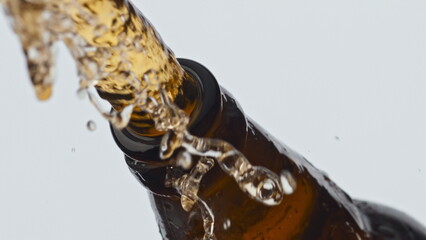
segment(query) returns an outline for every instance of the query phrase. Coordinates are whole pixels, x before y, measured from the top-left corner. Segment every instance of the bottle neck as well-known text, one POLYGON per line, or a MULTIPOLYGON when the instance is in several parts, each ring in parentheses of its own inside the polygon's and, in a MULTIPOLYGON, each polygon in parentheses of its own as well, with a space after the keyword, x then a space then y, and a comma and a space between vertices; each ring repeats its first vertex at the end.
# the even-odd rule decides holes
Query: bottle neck
MULTIPOLYGON (((176 104, 187 113, 190 118, 188 129, 191 133, 197 136, 206 136, 214 122, 220 113, 222 103, 220 87, 212 73, 204 66, 194 61, 186 59, 178 59, 179 63, 185 71, 186 77, 182 85, 182 94, 178 95, 175 100, 176 104)), ((136 111, 133 115, 128 127, 122 129, 118 129, 111 125, 111 129, 115 140, 122 151, 129 157, 138 161, 151 164, 154 166, 165 166, 169 164, 167 161, 159 161, 159 147, 163 134, 155 130, 154 123, 150 120, 149 115, 141 115, 136 111), (140 121, 142 117, 147 117, 140 121)))
MULTIPOLYGON (((202 97, 202 86, 197 76, 192 73, 189 69, 186 69, 182 66, 185 72, 183 80, 181 84, 175 87, 178 89, 178 93, 175 97, 173 103, 183 110, 189 118, 189 122, 190 126, 196 119, 201 109, 202 97)), ((142 109, 136 107, 133 111, 128 124, 126 128, 130 131, 137 135, 144 137, 160 137, 165 133, 157 130, 150 114, 146 112, 142 109)))

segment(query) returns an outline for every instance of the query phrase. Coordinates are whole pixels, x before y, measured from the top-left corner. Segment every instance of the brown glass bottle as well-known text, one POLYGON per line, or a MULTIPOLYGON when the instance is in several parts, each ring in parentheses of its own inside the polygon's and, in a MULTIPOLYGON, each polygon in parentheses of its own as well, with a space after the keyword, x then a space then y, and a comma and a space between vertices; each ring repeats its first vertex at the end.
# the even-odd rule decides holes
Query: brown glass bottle
MULTIPOLYGON (((312 166, 305 158, 293 151, 270 135, 244 114, 241 108, 231 95, 217 84, 212 74, 204 67, 192 61, 181 59, 179 61, 189 75, 199 80, 202 98, 199 104, 200 110, 196 115, 189 131, 196 136, 222 139, 229 142, 245 155, 253 165, 263 166, 279 174, 283 169, 290 170, 297 182, 297 188, 294 193, 285 197, 281 204, 272 207, 264 205, 249 198, 239 189, 237 184, 216 165, 202 179, 198 196, 210 206, 215 218, 215 234, 217 239, 248 240, 321 239, 351 240, 366 239, 401 239, 405 240, 426 239, 426 229, 412 219, 400 212, 375 204, 353 200, 321 172, 312 166)), ((118 130, 112 128, 115 140, 125 154, 126 161, 132 172, 137 178, 150 192, 150 197, 163 239, 172 240, 185 240, 202 239, 204 232, 201 214, 188 213, 181 207, 180 196, 174 189, 166 187, 165 181, 168 170, 166 165, 159 158, 160 137, 143 136, 128 129, 118 130)))

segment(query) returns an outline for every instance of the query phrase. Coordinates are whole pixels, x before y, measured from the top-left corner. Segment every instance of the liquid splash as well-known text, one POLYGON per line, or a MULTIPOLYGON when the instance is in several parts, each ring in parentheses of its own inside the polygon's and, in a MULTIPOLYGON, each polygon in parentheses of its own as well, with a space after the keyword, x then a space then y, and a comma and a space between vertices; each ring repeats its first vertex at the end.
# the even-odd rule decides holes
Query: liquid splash
MULTIPOLYGON (((172 187, 176 189, 181 195, 181 204, 184 210, 188 212, 192 210, 195 204, 197 205, 200 211, 203 218, 203 225, 205 232, 203 240, 212 240, 216 239, 214 235, 214 215, 209 207, 206 202, 199 198, 198 194, 200 183, 203 177, 214 165, 213 159, 202 157, 198 162, 191 170, 189 174, 184 174, 177 178, 173 178, 173 177, 166 179, 166 186, 172 187)), ((180 156, 185 158, 184 154, 180 156)))
MULTIPOLYGON (((166 46, 149 22, 126 1, 100 0, 1 0, 24 49, 30 76, 37 96, 41 100, 48 99, 52 93, 52 88, 54 77, 54 44, 60 40, 65 43, 76 63, 80 80, 79 96, 86 95, 99 112, 117 128, 123 128, 127 126, 135 110, 142 110, 150 115, 158 131, 166 133, 162 140, 159 154, 161 159, 170 159, 178 148, 186 150, 178 154, 171 168, 180 168, 190 170, 188 174, 166 180, 167 186, 175 188, 181 195, 181 205, 185 211, 193 211, 195 205, 202 214, 205 232, 204 240, 214 240, 214 214, 206 203, 198 195, 201 178, 217 163, 223 171, 233 178, 243 192, 253 199, 265 205, 272 206, 280 204, 285 194, 292 194, 296 187, 296 182, 288 171, 279 175, 264 167, 251 165, 248 159, 230 144, 220 139, 201 138, 192 135, 187 131, 189 119, 185 112, 173 103, 183 79, 184 72, 171 52, 166 46), (104 95, 113 106, 113 110, 103 108, 98 95, 104 95), (193 162, 193 156, 200 157, 197 162, 193 162)), ((89 130, 97 128, 90 121, 87 126, 89 130)))

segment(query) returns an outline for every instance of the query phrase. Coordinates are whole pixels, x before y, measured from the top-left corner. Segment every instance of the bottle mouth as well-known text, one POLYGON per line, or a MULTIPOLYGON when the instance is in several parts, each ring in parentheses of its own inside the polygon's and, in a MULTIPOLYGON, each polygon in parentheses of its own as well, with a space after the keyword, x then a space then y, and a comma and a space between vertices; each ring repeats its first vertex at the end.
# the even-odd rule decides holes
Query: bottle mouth
POLYGON ((183 59, 179 58, 178 61, 186 72, 192 76, 197 79, 200 85, 201 93, 201 105, 199 111, 196 116, 194 120, 190 125, 188 130, 195 135, 199 136, 203 136, 207 134, 209 128, 214 121, 220 111, 221 107, 221 95, 220 88, 213 74, 205 67, 199 63, 188 59, 183 59))
MULTIPOLYGON (((194 61, 187 59, 178 59, 178 61, 187 74, 189 74, 194 80, 198 82, 201 95, 201 101, 193 114, 191 114, 191 120, 188 126, 188 131, 197 136, 204 136, 206 135, 221 109, 221 99, 220 88, 213 74, 204 66, 194 61)), ((115 128, 111 123, 110 127, 115 141, 122 151, 131 159, 152 165, 164 166, 169 164, 168 161, 163 161, 159 162, 159 147, 163 135, 151 136, 146 136, 138 134, 128 128, 120 129, 115 128)))

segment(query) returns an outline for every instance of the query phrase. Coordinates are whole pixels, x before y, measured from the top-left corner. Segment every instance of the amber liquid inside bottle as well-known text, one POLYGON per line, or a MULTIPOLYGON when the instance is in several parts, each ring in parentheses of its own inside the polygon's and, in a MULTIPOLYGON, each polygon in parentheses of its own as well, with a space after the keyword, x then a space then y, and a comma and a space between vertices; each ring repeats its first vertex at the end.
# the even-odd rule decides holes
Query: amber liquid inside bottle
MULTIPOLYGON (((426 239, 426 230, 413 220, 399 212, 373 204, 353 200, 321 172, 313 167, 307 160, 275 139, 244 114, 241 108, 227 91, 219 87, 207 69, 192 61, 181 60, 181 64, 186 67, 187 71, 200 80, 200 84, 204 90, 200 115, 190 129, 193 135, 224 139, 235 146, 240 151, 255 165, 260 165, 277 172, 287 168, 297 181, 297 190, 292 194, 284 197, 283 201, 277 206, 266 206, 247 197, 238 187, 236 183, 217 166, 213 167, 203 178, 200 185, 199 196, 210 206, 215 218, 214 232, 217 239, 272 240, 297 239, 355 239, 426 239)), ((167 188, 165 183, 168 167, 159 165, 161 161, 158 156, 159 139, 151 138, 142 138, 132 134, 127 130, 117 130, 113 128, 115 140, 126 155, 126 161, 134 175, 149 189, 152 203, 163 238, 168 240, 183 239, 202 239, 204 232, 201 213, 187 212, 182 209, 179 194, 171 188, 167 188)))

